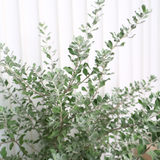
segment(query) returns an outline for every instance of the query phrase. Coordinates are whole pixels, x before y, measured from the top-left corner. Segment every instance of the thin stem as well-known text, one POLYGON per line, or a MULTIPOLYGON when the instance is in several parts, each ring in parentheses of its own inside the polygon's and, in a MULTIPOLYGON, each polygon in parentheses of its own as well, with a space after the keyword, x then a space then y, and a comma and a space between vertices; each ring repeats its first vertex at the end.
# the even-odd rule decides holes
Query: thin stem
POLYGON ((93 72, 91 72, 87 77, 78 84, 78 86, 83 83, 86 81, 84 80, 86 80, 91 76, 93 72))
MULTIPOLYGON (((76 66, 74 70, 72 75, 71 80, 65 92, 63 93, 68 93, 66 92, 70 91, 70 88, 74 81, 74 79, 73 78, 76 72, 77 67, 81 64, 81 61, 79 65, 79 58, 78 56, 78 61, 76 66)), ((79 52, 78 53, 79 55, 79 52)))
POLYGON ((38 153, 40 152, 37 150, 29 144, 27 142, 26 144, 38 153))
MULTIPOLYGON (((21 147, 19 143, 16 141, 12 141, 14 142, 18 145, 19 149, 21 147)), ((28 156, 26 152, 24 152, 22 153, 26 156, 28 156)))
POLYGON ((1 141, 0 146, 4 144, 14 142, 12 141, 8 141, 6 142, 2 142, 1 141))
POLYGON ((157 143, 157 141, 154 142, 156 143, 151 144, 139 157, 138 156, 136 160, 140 159, 142 155, 146 153, 149 149, 157 143))
POLYGON ((21 81, 22 81, 27 85, 29 89, 33 91, 35 93, 42 96, 49 96, 50 98, 50 95, 46 95, 36 91, 34 89, 33 90, 31 86, 30 88, 30 86, 27 82, 22 79, 22 77, 21 77, 9 68, 1 63, 0 64, 2 66, 7 70, 11 71, 15 76, 15 78, 16 78, 21 81))
MULTIPOLYGON (((71 90, 70 87, 73 83, 74 82, 73 78, 76 72, 77 67, 78 67, 79 58, 78 56, 78 61, 73 73, 71 80, 69 84, 69 85, 64 93, 66 93, 71 90)), ((92 25, 89 32, 85 32, 87 35, 89 33, 90 35, 93 30, 93 27, 97 24, 92 23, 92 25)), ((89 78, 92 73, 88 75, 83 81, 78 84, 78 86, 84 82, 85 80, 89 78)), ((97 12, 94 18, 95 19, 97 17, 97 12)), ((101 15, 98 16, 99 18, 100 16, 101 15)), ((86 39, 89 40, 89 38, 86 39)), ((81 60, 80 63, 81 65, 81 60)), ((98 6, 100 6, 99 4, 98 6)))

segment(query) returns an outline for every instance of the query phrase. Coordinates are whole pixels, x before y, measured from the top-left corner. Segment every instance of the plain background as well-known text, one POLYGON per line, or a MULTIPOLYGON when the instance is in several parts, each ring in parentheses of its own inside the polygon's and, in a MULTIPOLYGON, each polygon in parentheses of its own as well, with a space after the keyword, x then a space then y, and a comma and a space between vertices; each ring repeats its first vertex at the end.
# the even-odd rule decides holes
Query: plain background
MULTIPOLYGON (((76 37, 82 33, 79 29, 80 25, 91 21, 87 13, 91 13, 92 9, 91 4, 94 4, 94 0, 0 0, 0 43, 5 43, 14 53, 18 59, 22 59, 22 63, 27 62, 28 66, 34 63, 40 64, 44 68, 46 67, 42 64, 45 59, 45 55, 41 51, 41 42, 39 36, 39 32, 37 28, 39 22, 44 22, 48 27, 48 32, 52 31, 51 36, 53 44, 53 50, 57 49, 57 54, 55 55, 55 59, 59 58, 58 67, 70 66, 73 67, 69 61, 68 54, 68 47, 72 40, 74 34, 76 37)), ((115 74, 111 76, 111 79, 101 91, 102 94, 110 92, 113 87, 121 87, 128 86, 130 82, 143 79, 147 80, 147 78, 153 73, 159 80, 153 84, 156 87, 152 91, 156 91, 160 90, 160 30, 160 0, 106 0, 103 10, 104 15, 103 16, 98 24, 99 30, 94 33, 94 45, 92 46, 91 55, 87 60, 90 65, 94 65, 94 58, 95 54, 94 50, 99 50, 106 47, 104 42, 109 40, 111 36, 109 32, 118 32, 122 24, 128 26, 127 18, 131 19, 134 14, 143 3, 150 9, 153 9, 153 11, 146 20, 146 22, 138 26, 130 35, 137 34, 133 39, 125 39, 126 43, 125 46, 115 50, 115 58, 109 66, 115 74)), ((4 106, 8 105, 12 108, 9 102, 5 102, 1 93, 0 98, 0 105, 4 106)), ((34 139, 34 134, 30 133, 27 135, 34 139)), ((0 58, 1 60, 4 54, 0 53, 0 58)), ((14 148, 12 153, 16 153, 16 148, 14 148)))

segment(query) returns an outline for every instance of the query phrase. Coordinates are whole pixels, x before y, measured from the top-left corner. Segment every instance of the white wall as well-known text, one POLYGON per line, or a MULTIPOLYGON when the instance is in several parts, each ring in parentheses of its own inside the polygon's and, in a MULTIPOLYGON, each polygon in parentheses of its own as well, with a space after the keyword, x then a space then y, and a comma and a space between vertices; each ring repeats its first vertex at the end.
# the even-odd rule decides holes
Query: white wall
MULTIPOLYGON (((54 40, 53 48, 57 49, 57 54, 54 59, 60 58, 58 65, 58 67, 63 67, 70 64, 68 57, 68 47, 72 39, 73 35, 78 35, 82 32, 78 29, 81 24, 85 24, 90 18, 86 15, 92 11, 91 3, 93 5, 95 0, 0 0, 0 43, 6 43, 9 48, 14 51, 18 58, 30 65, 35 62, 41 65, 45 57, 40 50, 40 45, 39 32, 37 28, 39 22, 45 22, 48 26, 48 32, 51 31, 52 42, 54 40)), ((106 45, 103 43, 111 38, 110 32, 119 32, 119 27, 123 24, 127 24, 127 18, 131 18, 135 11, 144 3, 148 8, 153 10, 146 22, 138 26, 138 27, 132 34, 136 33, 136 36, 132 39, 128 39, 124 49, 123 47, 115 50, 116 53, 114 61, 110 64, 111 70, 116 73, 111 76, 112 80, 107 84, 102 92, 109 92, 114 86, 118 86, 122 87, 129 84, 131 81, 145 79, 151 74, 154 74, 159 80, 153 85, 155 86, 154 91, 160 90, 160 30, 160 9, 159 11, 160 4, 160 0, 106 0, 105 6, 103 10, 104 14, 99 24, 98 24, 100 28, 94 35, 95 44, 93 46, 93 51, 89 54, 93 55, 88 59, 89 64, 93 64, 95 54, 94 49, 100 49, 106 45)), ((10 104, 3 101, 2 95, 0 95, 0 105, 10 104)), ((4 56, 0 55, 0 59, 4 56)))

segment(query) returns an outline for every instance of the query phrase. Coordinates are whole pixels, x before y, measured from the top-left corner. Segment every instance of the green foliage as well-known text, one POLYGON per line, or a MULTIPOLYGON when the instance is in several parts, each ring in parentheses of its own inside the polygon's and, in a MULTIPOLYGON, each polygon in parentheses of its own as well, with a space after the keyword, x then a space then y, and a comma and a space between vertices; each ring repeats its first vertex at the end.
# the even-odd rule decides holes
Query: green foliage
MULTIPOLYGON (((4 44, 0 44, 0 51, 4 53, 4 57, 0 62, 3 69, 2 73, 6 73, 11 77, 12 83, 5 79, 0 78, 0 84, 3 89, 0 92, 4 94, 5 101, 10 99, 10 103, 15 106, 12 110, 6 107, 0 106, 0 128, 4 133, 1 138, 0 146, 2 147, 0 152, 2 159, 9 160, 20 160, 24 159, 37 160, 99 160, 103 153, 108 153, 105 158, 106 160, 125 159, 123 160, 142 159, 141 155, 148 151, 147 145, 151 144, 152 147, 156 144, 160 149, 160 92, 154 93, 151 92, 151 83, 157 80, 154 76, 149 76, 147 83, 145 80, 132 82, 129 87, 119 88, 114 88, 111 95, 107 93, 103 96, 99 94, 99 89, 104 86, 109 79, 111 74, 108 65, 114 58, 114 54, 113 50, 117 47, 126 45, 121 39, 128 37, 131 31, 144 21, 150 12, 143 4, 141 10, 133 17, 133 22, 129 21, 129 27, 122 26, 119 33, 111 33, 113 40, 109 40, 105 42, 106 48, 101 49, 101 51, 96 50, 95 65, 91 68, 86 61, 89 55, 93 43, 92 39, 94 31, 98 29, 96 25, 100 19, 101 13, 105 0, 97 0, 95 3, 95 8, 90 16, 93 21, 81 26, 80 30, 86 35, 74 37, 68 49, 70 61, 73 63, 74 67, 66 66, 62 69, 56 67, 56 61, 52 60, 56 51, 52 51, 52 46, 48 44, 50 39, 50 33, 46 34, 47 26, 43 23, 39 23, 39 29, 43 45, 42 49, 48 60, 43 62, 47 66, 47 70, 42 71, 41 67, 34 64, 30 68, 16 61, 16 56, 14 56, 4 44), (5 144, 9 144, 9 150, 12 150, 14 146, 18 146, 19 150, 17 154, 8 156, 5 144), (32 131, 37 135, 37 139, 32 140, 27 138, 26 134, 32 131), (132 152, 133 148, 137 149, 139 157, 135 158, 132 152), (26 145, 34 151, 31 154, 25 147, 26 145), (143 97, 147 91, 150 96, 143 97), (131 106, 135 111, 130 112, 131 106), (137 105, 142 106, 137 109, 137 105)), ((147 152, 155 159, 159 159, 160 151, 152 151, 147 152)))

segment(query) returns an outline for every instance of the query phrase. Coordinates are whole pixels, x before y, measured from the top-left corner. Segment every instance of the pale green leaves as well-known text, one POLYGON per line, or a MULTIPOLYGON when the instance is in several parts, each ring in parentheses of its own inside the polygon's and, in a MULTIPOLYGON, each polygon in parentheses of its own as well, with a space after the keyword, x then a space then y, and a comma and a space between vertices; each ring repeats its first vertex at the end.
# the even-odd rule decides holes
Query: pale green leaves
POLYGON ((73 50, 72 48, 68 48, 69 51, 71 55, 78 55, 78 52, 73 50))
POLYGON ((90 137, 90 139, 95 141, 96 140, 98 139, 99 135, 97 132, 93 132, 90 137))
POLYGON ((70 67, 64 67, 63 69, 67 71, 68 73, 72 75, 73 71, 74 70, 70 67))
POLYGON ((151 131, 151 132, 156 133, 156 132, 160 132, 160 127, 158 127, 153 124, 154 125, 149 125, 149 127, 151 131))
POLYGON ((152 149, 148 152, 146 153, 149 154, 152 158, 152 160, 159 160, 160 158, 160 151, 158 150, 153 151, 152 149))
POLYGON ((160 107, 160 98, 157 98, 155 102, 155 105, 158 107, 160 107))
POLYGON ((113 48, 113 44, 112 41, 109 40, 107 44, 106 42, 107 47, 111 49, 113 48))
MULTIPOLYGON (((132 17, 132 21, 128 19, 129 27, 121 26, 119 33, 111 32, 113 40, 106 41, 106 49, 96 50, 95 64, 91 68, 87 62, 87 57, 94 55, 90 52, 92 44, 93 32, 99 28, 95 26, 99 22, 102 10, 105 0, 96 0, 93 11, 89 15, 92 21, 81 26, 81 30, 86 36, 81 35, 74 37, 68 49, 70 62, 74 62, 72 66, 66 66, 62 69, 56 67, 56 61, 53 56, 56 52, 49 43, 51 38, 50 33, 46 34, 47 26, 45 23, 39 23, 39 29, 41 36, 42 51, 46 55, 47 59, 44 63, 46 67, 46 71, 41 69, 44 67, 38 66, 34 63, 32 67, 27 68, 25 63, 22 67, 20 61, 16 63, 16 56, 9 54, 9 49, 0 43, 0 50, 6 55, 0 64, 6 69, 6 73, 13 77, 13 81, 0 79, 0 84, 3 88, 0 92, 5 94, 5 100, 11 100, 8 102, 17 107, 11 110, 0 106, 0 129, 6 129, 5 139, 1 139, 2 143, 9 143, 8 147, 11 151, 16 143, 19 147, 19 151, 16 156, 7 157, 7 152, 8 148, 4 147, 1 150, 1 156, 5 159, 19 159, 20 154, 22 158, 49 160, 47 159, 66 160, 70 159, 77 160, 87 159, 94 160, 98 160, 104 152, 109 152, 107 160, 113 160, 117 157, 127 160, 132 159, 132 154, 131 150, 137 146, 137 142, 139 139, 138 150, 138 155, 141 156, 146 149, 146 145, 150 143, 150 138, 153 143, 157 142, 160 135, 159 116, 156 114, 160 106, 160 93, 152 94, 148 97, 144 98, 144 93, 151 90, 151 82, 155 81, 155 77, 151 76, 148 82, 144 81, 140 82, 136 81, 128 87, 120 88, 114 88, 111 95, 107 94, 101 95, 99 89, 105 86, 107 81, 110 80, 110 70, 107 65, 113 60, 114 53, 112 51, 117 47, 126 45, 124 41, 120 42, 123 38, 127 37, 131 30, 135 28, 147 17, 149 12, 144 4, 139 12, 135 12, 136 15, 132 17), (29 133, 34 130, 38 135, 36 140, 25 139, 27 133, 29 133), (131 106, 136 106, 138 102, 142 106, 143 110, 134 109, 132 113, 128 115, 131 106), (31 155, 24 146, 26 144, 31 147, 34 152, 31 155), (40 144, 40 151, 34 146, 34 144, 40 144), (156 116, 157 121, 152 121, 151 116, 156 116)), ((153 159, 159 158, 159 151, 149 152, 153 159)), ((160 148, 159 142, 156 148, 160 148)))
POLYGON ((7 153, 6 148, 7 147, 3 147, 0 152, 2 157, 2 158, 6 158, 7 153))
POLYGON ((137 148, 137 153, 139 157, 146 149, 146 145, 139 145, 137 148))

